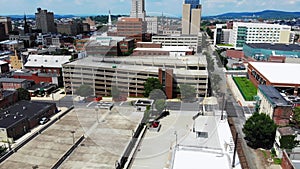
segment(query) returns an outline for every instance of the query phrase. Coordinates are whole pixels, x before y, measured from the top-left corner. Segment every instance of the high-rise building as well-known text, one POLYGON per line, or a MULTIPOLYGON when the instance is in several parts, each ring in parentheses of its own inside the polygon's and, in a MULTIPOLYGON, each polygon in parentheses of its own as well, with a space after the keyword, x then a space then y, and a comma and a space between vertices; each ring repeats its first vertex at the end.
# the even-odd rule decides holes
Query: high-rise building
POLYGON ((11 30, 12 32, 12 25, 11 18, 9 17, 0 17, 0 23, 4 24, 5 30, 5 34, 8 35, 11 30))
POLYGON ((290 35, 291 37, 291 27, 287 25, 272 24, 260 23, 251 23, 237 22, 233 22, 232 36, 230 36, 230 44, 232 44, 235 49, 242 49, 244 44, 247 43, 280 43, 289 44, 291 40, 290 35))
POLYGON ((182 16, 182 34, 186 34, 188 35, 193 34, 191 35, 196 35, 200 32, 201 14, 201 5, 199 4, 199 0, 185 0, 183 5, 182 16))
POLYGON ((137 41, 135 42, 143 41, 145 37, 145 34, 147 30, 147 25, 145 21, 141 21, 143 20, 140 18, 119 18, 119 20, 117 22, 117 35, 119 36, 123 36, 129 38, 133 38, 137 41))
POLYGON ((158 34, 158 18, 156 17, 146 17, 145 20, 147 23, 147 33, 154 34, 158 34))
POLYGON ((144 0, 132 0, 132 4, 130 16, 132 18, 142 18, 143 22, 145 19, 146 13, 145 8, 145 4, 144 0))
POLYGON ((37 11, 37 13, 35 13, 36 20, 36 24, 37 28, 38 29, 42 30, 42 33, 50 33, 48 32, 54 33, 56 32, 56 28, 54 22, 54 16, 53 12, 48 12, 47 10, 43 10, 40 8, 38 8, 37 11))

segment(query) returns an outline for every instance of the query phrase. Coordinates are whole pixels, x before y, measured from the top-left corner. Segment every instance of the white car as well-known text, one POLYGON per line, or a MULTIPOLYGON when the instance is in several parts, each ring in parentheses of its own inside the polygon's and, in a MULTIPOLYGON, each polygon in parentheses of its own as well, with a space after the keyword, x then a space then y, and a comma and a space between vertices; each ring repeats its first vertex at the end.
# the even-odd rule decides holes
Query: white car
POLYGON ((48 122, 50 120, 48 118, 44 117, 39 121, 39 124, 43 125, 44 124, 48 122))

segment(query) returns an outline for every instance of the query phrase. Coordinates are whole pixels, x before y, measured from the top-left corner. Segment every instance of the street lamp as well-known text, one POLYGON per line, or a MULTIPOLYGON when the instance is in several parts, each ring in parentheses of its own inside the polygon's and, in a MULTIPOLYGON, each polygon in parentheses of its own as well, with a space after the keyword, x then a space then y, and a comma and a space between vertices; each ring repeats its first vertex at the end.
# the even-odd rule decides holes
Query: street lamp
POLYGON ((73 145, 75 142, 75 131, 73 130, 71 131, 73 138, 73 145))

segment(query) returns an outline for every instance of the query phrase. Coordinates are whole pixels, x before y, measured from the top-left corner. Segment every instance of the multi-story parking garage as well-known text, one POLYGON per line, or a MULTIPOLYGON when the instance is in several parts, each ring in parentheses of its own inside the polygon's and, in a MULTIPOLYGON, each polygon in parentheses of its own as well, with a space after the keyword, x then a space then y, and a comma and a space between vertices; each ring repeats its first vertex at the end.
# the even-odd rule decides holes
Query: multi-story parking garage
POLYGON ((143 95, 144 89, 143 85, 147 79, 151 77, 159 79, 164 88, 166 94, 168 98, 172 98, 177 97, 180 93, 178 89, 180 84, 188 84, 194 86, 196 90, 197 96, 203 96, 207 93, 208 83, 207 61, 205 57, 199 56, 172 57, 168 56, 142 57, 133 56, 135 57, 130 57, 98 58, 90 57, 69 63, 63 65, 63 73, 65 86, 65 90, 74 92, 80 85, 85 84, 92 86, 94 90, 94 95, 110 96, 112 87, 116 86, 129 96, 137 97, 143 95))

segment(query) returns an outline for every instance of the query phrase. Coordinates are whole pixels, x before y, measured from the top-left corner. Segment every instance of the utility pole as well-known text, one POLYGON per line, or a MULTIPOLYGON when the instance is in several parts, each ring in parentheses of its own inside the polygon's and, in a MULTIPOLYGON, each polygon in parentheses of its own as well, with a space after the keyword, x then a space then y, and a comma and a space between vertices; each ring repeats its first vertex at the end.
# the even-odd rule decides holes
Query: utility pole
POLYGON ((236 133, 235 144, 233 156, 232 166, 234 169, 235 165, 235 159, 237 148, 238 134, 239 133, 236 133))
POLYGON ((224 118, 223 111, 224 111, 225 103, 225 93, 223 93, 222 100, 222 105, 221 116, 221 120, 225 119, 224 118))

